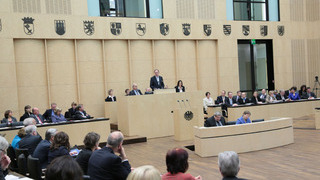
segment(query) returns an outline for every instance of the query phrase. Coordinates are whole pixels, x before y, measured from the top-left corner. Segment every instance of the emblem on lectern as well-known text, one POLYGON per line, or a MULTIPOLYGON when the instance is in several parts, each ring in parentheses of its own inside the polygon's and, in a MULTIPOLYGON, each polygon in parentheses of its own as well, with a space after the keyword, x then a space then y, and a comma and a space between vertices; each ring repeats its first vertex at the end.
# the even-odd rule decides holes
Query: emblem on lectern
POLYGON ((25 17, 21 20, 23 20, 24 32, 28 35, 32 35, 34 32, 34 26, 33 21, 35 20, 31 17, 25 17))
POLYGON ((55 23, 55 30, 58 35, 64 35, 66 30, 65 20, 56 20, 54 21, 55 23))
POLYGON ((191 111, 186 111, 184 115, 184 118, 188 121, 192 120, 193 118, 193 112, 191 111))

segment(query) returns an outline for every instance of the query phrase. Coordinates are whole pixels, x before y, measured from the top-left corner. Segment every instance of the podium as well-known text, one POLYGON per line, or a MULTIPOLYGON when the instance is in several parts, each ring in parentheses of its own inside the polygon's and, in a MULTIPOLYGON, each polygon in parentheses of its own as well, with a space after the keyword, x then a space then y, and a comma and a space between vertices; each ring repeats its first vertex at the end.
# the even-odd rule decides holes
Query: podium
POLYGON ((112 123, 116 123, 118 122, 117 115, 117 102, 105 102, 105 117, 109 118, 110 119, 109 122, 112 123))
POLYGON ((173 87, 173 89, 156 89, 154 90, 154 94, 167 94, 176 93, 176 91, 173 87))

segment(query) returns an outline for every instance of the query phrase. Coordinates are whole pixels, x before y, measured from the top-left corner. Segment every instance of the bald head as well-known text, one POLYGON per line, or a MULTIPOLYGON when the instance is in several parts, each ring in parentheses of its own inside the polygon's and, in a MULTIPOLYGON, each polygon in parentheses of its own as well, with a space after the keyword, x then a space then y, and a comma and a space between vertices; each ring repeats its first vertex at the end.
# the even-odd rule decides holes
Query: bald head
POLYGON ((32 108, 32 112, 34 115, 38 115, 39 113, 39 109, 37 107, 33 107, 35 108, 32 108))
POLYGON ((136 90, 137 88, 137 84, 135 83, 134 82, 132 86, 133 90, 136 90))
POLYGON ((122 133, 120 131, 116 131, 111 133, 110 133, 107 140, 107 146, 112 147, 110 148, 115 148, 122 144, 124 138, 122 133))

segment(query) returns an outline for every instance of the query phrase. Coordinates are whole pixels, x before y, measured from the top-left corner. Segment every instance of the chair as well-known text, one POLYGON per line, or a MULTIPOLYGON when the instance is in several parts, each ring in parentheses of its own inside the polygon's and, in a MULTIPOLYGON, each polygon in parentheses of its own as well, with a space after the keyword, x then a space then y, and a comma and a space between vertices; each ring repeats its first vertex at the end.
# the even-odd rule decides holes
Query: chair
POLYGON ((30 155, 28 156, 27 165, 30 179, 31 178, 37 180, 42 180, 42 171, 39 159, 38 158, 34 158, 30 155))
POLYGON ((27 156, 28 158, 29 154, 28 149, 24 149, 16 148, 15 151, 16 158, 17 160, 20 154, 24 154, 26 158, 27 156))
POLYGON ((15 152, 14 148, 10 145, 7 150, 7 154, 11 161, 10 166, 9 165, 10 170, 18 172, 18 168, 17 161, 15 154, 15 152))
POLYGON ((27 164, 26 159, 24 154, 23 153, 19 155, 17 159, 18 163, 18 173, 22 175, 26 176, 27 172, 27 164))

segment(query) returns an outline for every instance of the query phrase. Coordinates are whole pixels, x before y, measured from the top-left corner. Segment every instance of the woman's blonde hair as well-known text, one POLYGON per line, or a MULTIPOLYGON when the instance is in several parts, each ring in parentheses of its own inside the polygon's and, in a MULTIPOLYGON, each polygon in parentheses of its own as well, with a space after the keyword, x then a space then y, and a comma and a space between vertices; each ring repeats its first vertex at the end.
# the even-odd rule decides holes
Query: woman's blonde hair
POLYGON ((55 114, 57 114, 57 112, 62 112, 62 109, 61 109, 57 107, 54 111, 55 114))
POLYGON ((157 180, 161 180, 161 176, 159 171, 154 167, 150 165, 144 165, 146 166, 141 166, 135 169, 131 172, 127 178, 127 180, 150 180, 148 179, 157 180))

